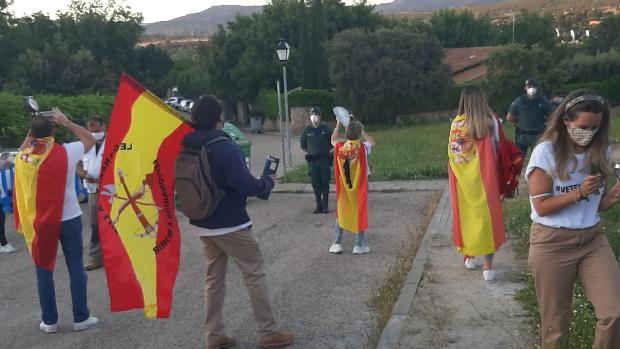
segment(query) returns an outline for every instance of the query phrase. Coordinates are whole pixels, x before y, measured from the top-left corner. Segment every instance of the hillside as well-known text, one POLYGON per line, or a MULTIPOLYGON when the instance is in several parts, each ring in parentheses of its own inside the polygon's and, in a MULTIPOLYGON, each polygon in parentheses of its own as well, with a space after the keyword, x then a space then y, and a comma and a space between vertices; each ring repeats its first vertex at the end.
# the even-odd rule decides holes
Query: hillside
MULTIPOLYGON (((460 7, 460 9, 469 10, 476 14, 487 14, 492 18, 505 17, 510 10, 518 13, 523 9, 537 13, 552 13, 557 17, 562 15, 566 12, 571 12, 588 11, 594 8, 602 9, 611 8, 617 8, 620 3, 618 0, 506 0, 506 1, 481 4, 471 4, 460 7)), ((397 14, 408 17, 423 17, 431 15, 428 11, 425 12, 415 11, 401 11, 397 14)))
MULTIPOLYGON (((562 16, 564 12, 586 11, 593 8, 604 8, 608 6, 618 7, 620 0, 396 0, 392 2, 375 6, 376 11, 389 15, 422 18, 428 17, 432 12, 442 8, 466 9, 478 14, 489 14, 491 18, 505 18, 510 9, 517 13, 522 9, 526 9, 532 12, 551 12, 557 17, 562 16)), ((154 38, 163 39, 173 37, 208 37, 216 31, 219 24, 225 24, 234 20, 236 15, 249 15, 262 11, 262 6, 245 6, 229 5, 227 6, 215 6, 201 12, 187 15, 167 21, 154 23, 145 25, 145 31, 144 35, 148 38, 154 38)))
POLYGON ((376 6, 376 11, 382 12, 386 14, 391 14, 405 12, 425 12, 438 10, 443 8, 458 7, 483 4, 496 3, 503 2, 507 0, 396 0, 390 3, 382 4, 376 6))
POLYGON ((262 6, 247 6, 226 5, 222 6, 214 6, 204 11, 183 16, 167 21, 158 22, 144 25, 145 29, 145 36, 185 37, 190 36, 202 37, 212 35, 217 29, 219 24, 225 24, 234 20, 237 15, 250 15, 262 11, 262 6))

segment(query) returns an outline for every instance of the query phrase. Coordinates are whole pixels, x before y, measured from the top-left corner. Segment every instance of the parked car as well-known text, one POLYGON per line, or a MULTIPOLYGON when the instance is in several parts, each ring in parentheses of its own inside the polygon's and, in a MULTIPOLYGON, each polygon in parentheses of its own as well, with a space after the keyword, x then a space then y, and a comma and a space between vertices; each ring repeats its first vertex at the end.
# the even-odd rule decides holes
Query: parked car
POLYGON ((179 106, 178 109, 182 111, 187 112, 191 111, 191 109, 190 105, 193 104, 193 100, 191 99, 184 99, 179 102, 179 106))
POLYGON ((164 102, 167 104, 172 107, 176 109, 180 108, 179 107, 180 102, 183 100, 183 97, 179 97, 181 96, 177 97, 173 97, 169 98, 164 102))

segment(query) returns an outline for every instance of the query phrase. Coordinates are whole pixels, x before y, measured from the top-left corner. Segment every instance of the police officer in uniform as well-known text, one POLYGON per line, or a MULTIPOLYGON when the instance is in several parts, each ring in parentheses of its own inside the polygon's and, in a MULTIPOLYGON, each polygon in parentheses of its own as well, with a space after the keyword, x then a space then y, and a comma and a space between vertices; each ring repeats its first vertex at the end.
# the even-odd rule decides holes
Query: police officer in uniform
POLYGON ((516 123, 515 138, 515 142, 525 158, 528 148, 533 148, 546 126, 546 120, 553 110, 552 106, 546 97, 541 95, 538 82, 535 79, 531 78, 525 82, 525 88, 526 94, 517 98, 510 106, 507 116, 507 121, 516 123))
POLYGON ((332 129, 325 124, 321 123, 320 107, 312 107, 310 117, 311 125, 306 127, 302 132, 300 140, 302 149, 308 154, 305 157, 308 163, 309 172, 316 200, 316 208, 313 212, 314 214, 321 213, 328 213, 328 203, 329 187, 331 172, 330 168, 332 164, 332 148, 331 141, 332 129))

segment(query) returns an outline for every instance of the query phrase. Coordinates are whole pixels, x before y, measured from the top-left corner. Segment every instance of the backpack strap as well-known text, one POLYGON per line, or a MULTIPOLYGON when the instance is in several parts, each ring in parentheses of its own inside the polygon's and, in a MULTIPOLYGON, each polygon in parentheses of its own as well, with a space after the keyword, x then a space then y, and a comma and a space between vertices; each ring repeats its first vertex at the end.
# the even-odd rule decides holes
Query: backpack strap
POLYGON ((203 145, 205 147, 206 147, 217 142, 226 140, 230 140, 230 139, 224 136, 220 136, 215 138, 211 140, 210 140, 203 145))
MULTIPOLYGON (((230 138, 223 136, 219 136, 206 142, 201 148, 201 151, 206 151, 208 155, 209 151, 208 146, 215 143, 222 141, 230 141, 230 138)), ((202 161, 202 157, 200 155, 198 158, 200 168, 202 169, 202 175, 206 177, 205 168, 205 167, 202 161)), ((224 191, 226 190, 220 186, 214 179, 214 181, 217 187, 224 191)), ((224 193, 219 193, 222 194, 224 193)), ((219 195, 222 196, 224 195, 219 195)))

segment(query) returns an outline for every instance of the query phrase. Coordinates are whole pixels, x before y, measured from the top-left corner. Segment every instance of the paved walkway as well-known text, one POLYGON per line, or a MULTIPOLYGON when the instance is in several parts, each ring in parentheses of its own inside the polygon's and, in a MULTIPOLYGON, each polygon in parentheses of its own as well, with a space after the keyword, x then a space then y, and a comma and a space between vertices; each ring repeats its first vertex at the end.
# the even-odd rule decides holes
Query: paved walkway
POLYGON ((446 349, 455 348, 500 349, 532 348, 534 341, 528 315, 515 297, 516 293, 524 287, 520 280, 525 261, 516 257, 510 242, 506 243, 496 255, 494 262, 497 277, 494 282, 484 282, 480 265, 476 270, 471 271, 464 269, 462 256, 456 252, 451 242, 451 213, 448 194, 445 192, 426 233, 398 302, 381 338, 379 348, 419 349, 436 348, 446 349))
MULTIPOLYGON (((347 233, 343 245, 346 251, 341 255, 328 254, 335 219, 333 214, 312 215, 313 195, 303 193, 273 193, 268 202, 252 199, 249 203, 249 212, 254 221, 253 229, 259 239, 264 257, 270 296, 280 326, 295 332, 297 336, 293 349, 362 349, 367 347, 368 338, 375 324, 375 313, 366 305, 374 289, 380 285, 404 248, 413 237, 422 217, 422 212, 434 192, 422 189, 429 183, 417 182, 409 185, 417 191, 395 192, 372 192, 369 198, 369 227, 367 241, 372 250, 369 255, 352 256, 353 238, 347 233)), ((200 241, 191 234, 186 218, 179 217, 182 231, 181 262, 174 292, 174 301, 170 320, 146 320, 140 310, 117 313, 110 313, 104 270, 89 272, 88 294, 90 310, 101 319, 101 325, 85 332, 75 333, 71 331, 71 303, 66 267, 60 252, 55 274, 59 314, 59 333, 47 336, 38 329, 40 314, 33 263, 25 247, 23 238, 14 233, 10 216, 7 237, 20 250, 12 254, 0 254, 0 348, 79 348, 83 349, 120 348, 204 348, 204 266, 200 241)), ((246 289, 236 266, 231 260, 227 280, 227 292, 224 310, 227 331, 238 339, 237 349, 255 348, 255 327, 246 289)), ((84 216, 84 225, 88 228, 88 222, 84 216)), ((89 233, 86 228, 83 236, 88 237, 89 233)))

